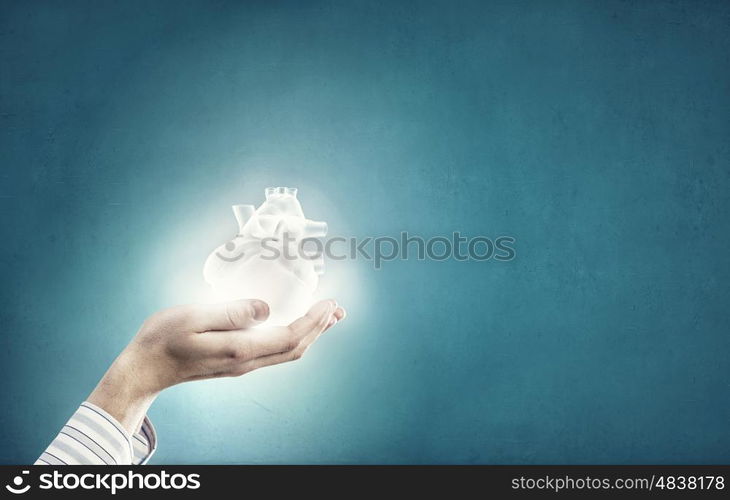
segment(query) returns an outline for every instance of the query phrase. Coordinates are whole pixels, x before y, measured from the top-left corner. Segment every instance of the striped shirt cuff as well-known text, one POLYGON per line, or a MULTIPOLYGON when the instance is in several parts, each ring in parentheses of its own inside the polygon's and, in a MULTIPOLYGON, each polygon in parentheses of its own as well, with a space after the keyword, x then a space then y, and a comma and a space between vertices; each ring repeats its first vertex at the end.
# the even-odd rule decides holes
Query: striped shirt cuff
POLYGON ((140 465, 147 462, 156 449, 157 442, 155 430, 150 420, 145 417, 139 431, 132 436, 110 415, 102 409, 88 402, 83 402, 34 465, 140 465))

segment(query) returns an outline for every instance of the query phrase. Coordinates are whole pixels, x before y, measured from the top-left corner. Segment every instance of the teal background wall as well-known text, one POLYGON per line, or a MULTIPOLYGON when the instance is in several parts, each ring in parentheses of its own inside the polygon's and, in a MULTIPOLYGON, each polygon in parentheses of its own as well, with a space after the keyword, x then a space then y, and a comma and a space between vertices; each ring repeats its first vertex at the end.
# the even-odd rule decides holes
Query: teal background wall
POLYGON ((331 263, 322 287, 348 308, 351 316, 300 362, 231 379, 176 386, 162 395, 150 412, 161 440, 155 463, 729 463, 730 241, 730 3, 693 1, 149 2, 5 2, 0 3, 0 336, 0 463, 33 462, 150 312, 204 295, 202 264, 209 251, 235 231, 229 204, 260 202, 267 185, 298 186, 307 216, 328 220, 333 234, 360 237, 409 233, 425 235, 514 235, 517 258, 511 262, 393 261, 376 272, 367 261, 331 263))

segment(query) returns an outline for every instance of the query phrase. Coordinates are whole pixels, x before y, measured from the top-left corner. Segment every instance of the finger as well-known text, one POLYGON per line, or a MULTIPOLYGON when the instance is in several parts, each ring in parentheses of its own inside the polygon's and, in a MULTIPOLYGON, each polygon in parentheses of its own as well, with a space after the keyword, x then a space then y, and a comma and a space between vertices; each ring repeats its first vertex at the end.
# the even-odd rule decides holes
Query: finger
POLYGON ((333 326, 338 322, 342 320, 346 317, 346 311, 341 307, 337 307, 334 312, 327 326, 324 331, 326 331, 333 326))
POLYGON ((303 338, 316 331, 320 333, 325 329, 331 317, 337 306, 334 300, 329 299, 316 302, 304 316, 291 323, 288 328, 298 337, 303 338))
POLYGON ((219 331, 210 331, 196 336, 193 340, 196 344, 195 348, 201 357, 214 359, 221 365, 234 365, 244 363, 259 357, 294 350, 309 335, 313 332, 321 333, 332 315, 334 304, 330 303, 319 303, 312 307, 306 315, 288 326, 282 327, 263 327, 245 330, 219 331))
POLYGON ((298 360, 304 355, 309 348, 321 335, 325 330, 321 332, 314 333, 303 340, 296 348, 292 350, 259 357, 248 362, 243 365, 241 373, 246 373, 264 367, 298 360))
POLYGON ((245 329, 266 320, 269 316, 269 307, 266 302, 256 299, 244 299, 235 301, 213 304, 203 304, 192 306, 189 317, 191 328, 197 332, 220 331, 245 329))
MULTIPOLYGON (((330 317, 326 327, 320 330, 316 329, 314 330, 300 342, 298 346, 290 351, 282 352, 260 357, 244 364, 242 372, 244 373, 267 366, 293 361, 300 359, 317 339, 329 328, 338 322, 335 313, 337 310, 334 311, 330 317)), ((337 316, 345 318, 344 309, 341 309, 337 316)))

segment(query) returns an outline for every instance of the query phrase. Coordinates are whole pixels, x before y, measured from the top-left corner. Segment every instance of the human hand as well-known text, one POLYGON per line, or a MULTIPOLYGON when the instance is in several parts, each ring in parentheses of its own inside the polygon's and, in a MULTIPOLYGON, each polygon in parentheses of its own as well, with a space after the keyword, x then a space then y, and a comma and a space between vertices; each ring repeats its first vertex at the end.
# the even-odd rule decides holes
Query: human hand
POLYGON ((299 359, 321 334, 346 316, 345 310, 333 300, 325 300, 317 303, 303 316, 288 326, 272 327, 259 325, 269 317, 269 306, 261 300, 240 300, 221 304, 178 306, 158 312, 146 320, 132 341, 117 358, 87 400, 112 414, 131 434, 137 430, 147 410, 160 391, 173 385, 188 381, 227 376, 239 376, 259 368, 299 359))

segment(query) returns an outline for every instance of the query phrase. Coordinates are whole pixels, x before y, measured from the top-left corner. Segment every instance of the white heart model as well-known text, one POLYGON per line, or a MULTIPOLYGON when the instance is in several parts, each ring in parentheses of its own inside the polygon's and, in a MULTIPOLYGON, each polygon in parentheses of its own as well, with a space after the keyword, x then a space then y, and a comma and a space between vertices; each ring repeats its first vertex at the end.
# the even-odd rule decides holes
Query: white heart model
POLYGON ((278 325, 287 324, 305 313, 313 301, 313 295, 318 285, 319 277, 323 272, 323 256, 312 257, 303 252, 303 240, 324 237, 327 232, 327 223, 307 220, 296 196, 297 188, 275 187, 264 190, 266 199, 258 209, 251 205, 236 205, 232 207, 239 226, 238 234, 230 241, 219 247, 209 255, 204 266, 204 277, 220 297, 228 299, 247 298, 261 299, 269 304, 271 314, 267 323, 278 325))

